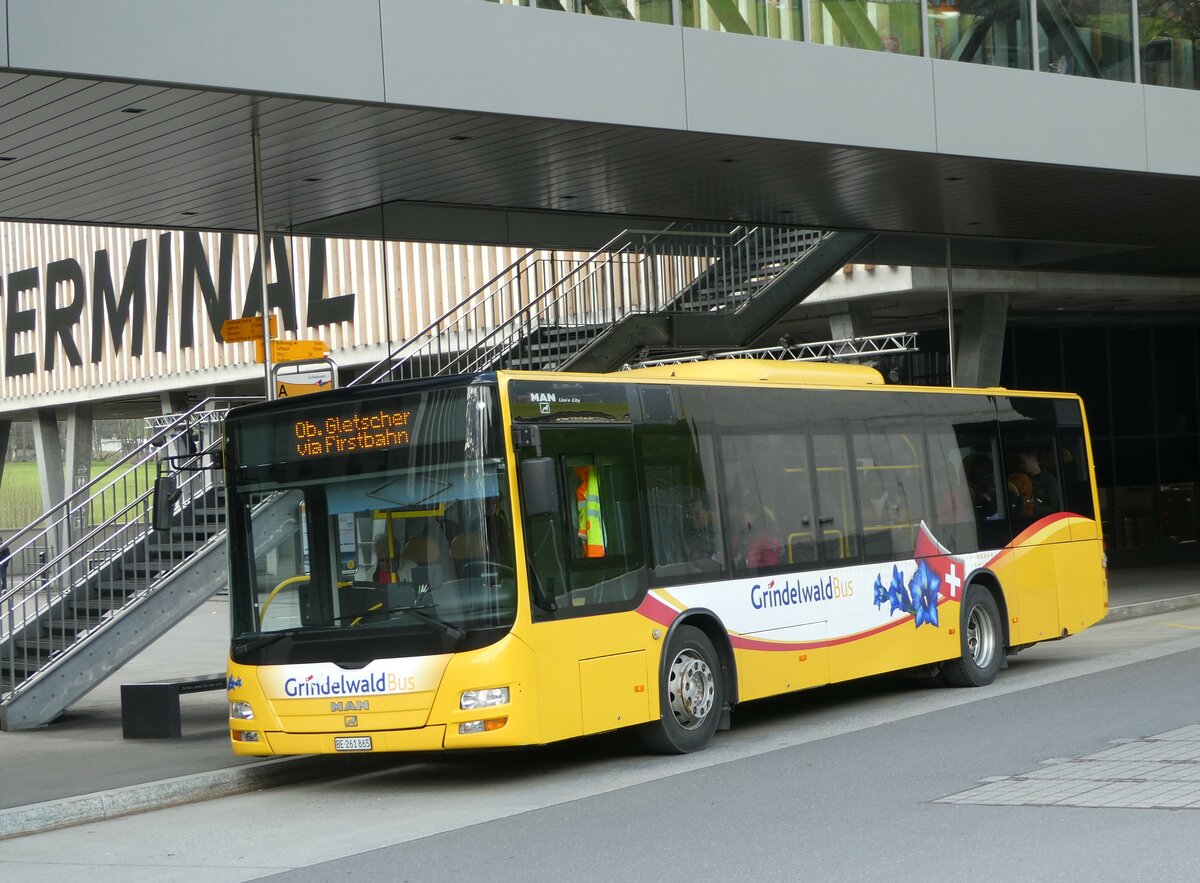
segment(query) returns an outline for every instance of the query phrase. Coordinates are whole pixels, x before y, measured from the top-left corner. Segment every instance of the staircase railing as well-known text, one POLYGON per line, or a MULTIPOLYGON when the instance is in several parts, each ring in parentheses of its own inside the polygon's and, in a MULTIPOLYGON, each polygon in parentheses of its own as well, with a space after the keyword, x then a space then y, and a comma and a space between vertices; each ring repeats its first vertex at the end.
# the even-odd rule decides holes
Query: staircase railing
POLYGON ((453 373, 452 366, 456 358, 490 330, 509 322, 524 304, 551 285, 556 279, 571 272, 579 263, 577 259, 548 257, 544 251, 532 250, 498 273, 464 300, 452 307, 347 384, 356 385, 453 373))
POLYGON ((536 346, 536 362, 527 367, 556 368, 592 340, 600 332, 629 315, 670 312, 736 311, 773 278, 762 269, 775 258, 781 267, 821 241, 822 234, 811 231, 704 224, 674 224, 659 230, 627 230, 582 261, 549 261, 532 251, 357 378, 353 384, 489 370, 510 366, 536 346))
POLYGON ((212 467, 211 456, 219 447, 219 422, 230 406, 258 399, 207 399, 183 414, 156 420, 152 437, 9 539, 9 562, 20 562, 21 567, 10 567, 9 587, 0 597, 0 677, 9 693, 94 628, 113 617, 143 594, 155 575, 186 557, 205 537, 196 529, 202 520, 220 517, 200 507, 206 495, 213 493, 217 472, 212 467), (152 502, 154 482, 163 456, 170 456, 180 493, 174 508, 174 528, 152 536, 152 502))

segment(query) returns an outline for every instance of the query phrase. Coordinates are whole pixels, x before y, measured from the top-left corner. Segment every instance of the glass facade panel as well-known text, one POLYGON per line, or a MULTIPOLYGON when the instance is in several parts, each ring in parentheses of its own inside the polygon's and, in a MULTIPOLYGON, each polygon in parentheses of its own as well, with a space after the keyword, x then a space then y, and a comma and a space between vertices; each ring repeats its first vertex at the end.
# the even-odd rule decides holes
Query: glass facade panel
POLYGON ((672 23, 672 0, 487 0, 507 5, 580 13, 600 16, 661 23, 672 23))
POLYGON ((1113 401, 1118 404, 1113 415, 1114 434, 1120 436, 1153 434, 1155 423, 1155 389, 1153 373, 1153 348, 1151 330, 1147 328, 1127 328, 1114 333, 1114 345, 1110 349, 1110 366, 1113 401))
POLYGON ((1133 81, 1131 8, 1126 0, 1038 0, 1037 9, 1039 32, 1039 70, 1064 74, 1129 82, 1133 81))
POLYGON ((676 0, 642 0, 486 0, 499 4, 664 24, 675 24, 690 28, 897 53, 1003 67, 1134 82, 1134 64, 1140 64, 1143 84, 1200 89, 1200 17, 1195 0, 1138 0, 1138 56, 1134 54, 1131 6, 1124 0, 1037 0, 1038 60, 1035 66, 1028 0, 927 0, 928 17, 922 26, 920 0, 676 0))
POLYGON ((1159 540, 1156 519, 1156 446, 1153 438, 1120 439, 1114 442, 1116 543, 1119 548, 1136 548, 1157 545, 1159 540))
POLYGON ((1138 0, 1142 82, 1146 84, 1196 89, 1200 87, 1200 6, 1193 0, 1138 0))
POLYGON ((1030 7, 1027 0, 928 0, 928 37, 931 57, 1027 70, 1032 68, 1032 55, 1029 16, 1030 7))
POLYGON ((1063 364, 1065 389, 1082 396, 1087 417, 1089 430, 1093 436, 1106 436, 1110 434, 1110 390, 1108 366, 1108 340, 1107 329, 1101 327, 1063 328, 1063 364))
POLYGON ((802 40, 803 0, 683 0, 681 7, 682 24, 686 27, 798 41, 802 40))
POLYGON ((912 0, 896 0, 892 2, 873 2, 869 0, 810 0, 809 41, 830 45, 890 52, 918 56, 922 54, 921 4, 912 0))
POLYGON ((1193 329, 1186 326, 1154 329, 1154 367, 1155 371, 1158 431, 1163 434, 1190 434, 1196 432, 1197 378, 1193 329))

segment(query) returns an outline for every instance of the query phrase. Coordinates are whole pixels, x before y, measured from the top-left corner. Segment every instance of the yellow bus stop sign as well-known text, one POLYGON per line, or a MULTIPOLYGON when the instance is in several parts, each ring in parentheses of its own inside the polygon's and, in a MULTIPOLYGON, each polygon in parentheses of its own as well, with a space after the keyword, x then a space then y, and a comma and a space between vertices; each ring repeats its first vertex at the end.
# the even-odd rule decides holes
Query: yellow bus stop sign
MULTIPOLYGON (((224 343, 246 342, 256 340, 261 343, 263 336, 263 321, 261 316, 225 320, 221 326, 221 335, 224 343)), ((272 315, 269 322, 270 336, 273 340, 277 332, 277 325, 276 316, 272 315)))
MULTIPOLYGON (((317 340, 271 340, 271 354, 273 363, 278 363, 322 358, 328 354, 329 346, 325 341, 317 340)), ((264 362, 263 342, 259 339, 256 343, 256 361, 260 363, 264 362)))

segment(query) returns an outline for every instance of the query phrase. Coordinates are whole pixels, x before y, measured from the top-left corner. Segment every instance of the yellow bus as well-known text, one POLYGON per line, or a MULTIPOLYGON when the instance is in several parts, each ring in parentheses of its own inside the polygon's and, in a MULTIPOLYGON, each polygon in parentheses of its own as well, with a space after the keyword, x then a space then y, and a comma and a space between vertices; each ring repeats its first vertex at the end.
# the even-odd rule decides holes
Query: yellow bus
POLYGON ((229 674, 230 726, 233 751, 252 755, 416 751, 535 745, 632 726, 655 752, 680 753, 705 748, 739 702, 897 670, 927 670, 951 685, 986 686, 1016 650, 1081 631, 1105 617, 1108 585, 1083 403, 1070 394, 891 386, 867 366, 714 360, 593 375, 511 371, 360 387, 239 408, 227 416, 225 445, 232 628, 229 674))

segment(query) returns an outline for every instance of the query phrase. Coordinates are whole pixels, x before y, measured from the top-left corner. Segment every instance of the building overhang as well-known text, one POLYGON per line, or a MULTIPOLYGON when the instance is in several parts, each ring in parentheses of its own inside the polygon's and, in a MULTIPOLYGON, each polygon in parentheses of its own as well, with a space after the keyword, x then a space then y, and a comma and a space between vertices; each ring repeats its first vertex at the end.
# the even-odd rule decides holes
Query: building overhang
POLYGON ((144 0, 91 4, 75 0, 10 0, 2 20, 7 39, 0 57, 0 218, 64 223, 246 231, 256 229, 251 130, 261 131, 267 229, 333 235, 587 248, 598 246, 620 229, 682 218, 879 232, 876 260, 938 264, 951 237, 960 264, 1150 274, 1195 274, 1200 195, 1200 97, 1198 93, 511 7, 474 0, 360 0, 323 4, 218 0, 185 10, 144 0))

